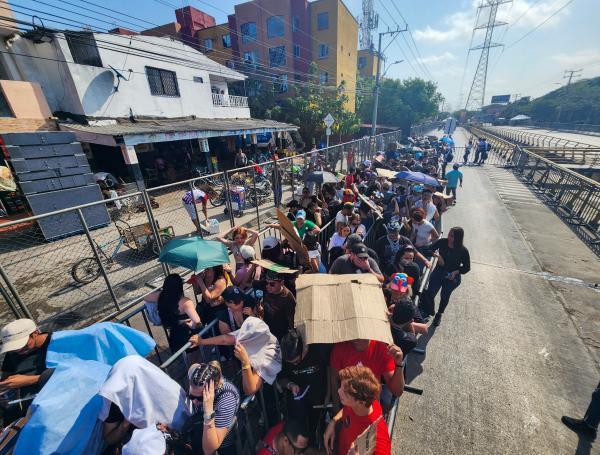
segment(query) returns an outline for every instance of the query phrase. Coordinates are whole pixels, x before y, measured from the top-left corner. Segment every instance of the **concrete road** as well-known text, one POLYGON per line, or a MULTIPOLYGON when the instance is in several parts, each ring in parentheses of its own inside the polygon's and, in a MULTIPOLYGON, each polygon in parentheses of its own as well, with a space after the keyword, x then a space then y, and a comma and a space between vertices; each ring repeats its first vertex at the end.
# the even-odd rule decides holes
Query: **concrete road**
POLYGON ((556 137, 567 140, 579 142, 583 144, 588 144, 595 147, 600 147, 600 136, 594 135, 589 135, 578 133, 573 133, 561 131, 519 126, 502 126, 496 128, 507 129, 512 129, 516 131, 526 131, 556 137))
MULTIPOLYGON (((410 384, 425 389, 422 396, 406 394, 402 397, 393 438, 394 454, 573 454, 600 453, 600 449, 577 437, 559 422, 563 414, 581 417, 599 380, 600 293, 586 284, 599 282, 600 268, 598 260, 570 230, 507 170, 485 166, 462 168, 465 176, 464 187, 458 191, 458 203, 444 215, 445 231, 456 224, 465 228, 465 244, 471 252, 472 269, 455 292, 440 327, 433 329, 420 342, 427 352, 425 358, 412 357, 407 373, 410 384)), ((454 137, 460 142, 465 138, 460 130, 454 137)))

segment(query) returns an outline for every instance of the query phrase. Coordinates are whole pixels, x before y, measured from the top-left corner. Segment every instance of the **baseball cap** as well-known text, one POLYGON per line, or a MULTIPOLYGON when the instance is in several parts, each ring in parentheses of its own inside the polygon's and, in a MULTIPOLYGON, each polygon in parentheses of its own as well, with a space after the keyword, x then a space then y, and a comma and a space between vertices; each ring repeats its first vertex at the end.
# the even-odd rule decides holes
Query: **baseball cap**
POLYGON ((354 210, 354 204, 350 202, 347 202, 343 204, 343 208, 350 209, 354 210))
POLYGON ((369 160, 364 160, 363 163, 366 167, 370 167, 371 165, 371 161, 369 160))
POLYGON ((424 191, 423 190, 423 186, 421 185, 415 185, 414 187, 413 185, 412 191, 416 193, 424 191))
POLYGON ((416 314, 416 309, 413 303, 408 299, 404 299, 399 302, 395 304, 394 309, 392 316, 392 322, 396 324, 401 325, 411 321, 415 318, 416 314))
POLYGON ((255 251, 253 247, 248 245, 242 245, 239 249, 241 256, 245 259, 253 259, 255 256, 255 251))
POLYGON ((413 283, 413 278, 404 273, 395 273, 391 276, 391 280, 389 285, 390 289, 401 292, 406 292, 409 285, 413 283))
POLYGON ((360 235, 358 234, 351 234, 346 238, 345 243, 346 248, 347 248, 351 249, 353 245, 362 243, 362 239, 360 235))
POLYGON ((279 240, 276 238, 272 236, 268 237, 267 237, 263 240, 262 245, 263 250, 268 250, 274 248, 279 245, 279 240))
POLYGON ((358 243, 351 246, 350 251, 355 254, 360 258, 364 259, 369 257, 368 250, 366 246, 362 243, 358 243))
POLYGON ((228 286, 222 293, 223 300, 227 302, 232 301, 235 303, 239 303, 244 301, 244 293, 239 287, 235 286, 228 286))
POLYGON ((299 207, 300 205, 298 201, 294 199, 293 199, 287 203, 286 206, 289 208, 299 207))
POLYGON ((298 211, 295 216, 297 220, 299 218, 303 219, 306 219, 306 211, 304 210, 298 210, 298 211))
POLYGON ((1 345, 0 350, 0 354, 21 349, 26 346, 29 337, 37 328, 35 322, 30 319, 18 319, 3 327, 0 331, 0 341, 1 345))
POLYGON ((387 230, 390 232, 400 232, 401 228, 398 222, 389 222, 387 226, 387 230))

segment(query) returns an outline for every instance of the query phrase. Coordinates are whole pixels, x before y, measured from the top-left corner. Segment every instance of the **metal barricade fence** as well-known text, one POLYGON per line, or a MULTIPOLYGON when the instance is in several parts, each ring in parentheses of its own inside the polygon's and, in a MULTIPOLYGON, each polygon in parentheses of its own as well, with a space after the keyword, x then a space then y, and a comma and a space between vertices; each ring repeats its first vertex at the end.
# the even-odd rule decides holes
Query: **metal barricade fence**
MULTIPOLYGON (((252 166, 246 168, 246 181, 252 198, 242 217, 236 217, 232 209, 238 207, 231 191, 231 176, 240 170, 225 171, 136 192, 115 198, 56 211, 2 224, 0 231, 0 318, 3 323, 18 317, 30 317, 48 329, 76 328, 102 319, 115 310, 130 308, 169 271, 155 259, 163 243, 173 237, 184 237, 197 233, 192 217, 204 221, 201 205, 185 206, 181 198, 196 187, 210 194, 207 206, 208 217, 228 226, 241 225, 262 226, 274 217, 274 195, 271 176, 274 163, 259 163, 266 168, 265 177, 271 188, 260 193, 255 186, 261 178, 252 166), (64 237, 48 241, 38 226, 38 220, 51 219, 56 223, 68 222, 72 227, 64 237), (101 223, 91 223, 88 213, 94 207, 105 207, 109 216, 101 223)), ((317 151, 329 160, 329 164, 338 172, 371 156, 371 146, 374 142, 382 149, 391 142, 401 141, 401 131, 379 134, 373 142, 367 137, 317 151)), ((304 183, 298 176, 298 168, 305 169, 314 152, 308 152, 278 160, 277 165, 281 173, 281 191, 283 204, 290 199, 304 183)), ((200 235, 210 238, 216 234, 201 230, 200 235)))

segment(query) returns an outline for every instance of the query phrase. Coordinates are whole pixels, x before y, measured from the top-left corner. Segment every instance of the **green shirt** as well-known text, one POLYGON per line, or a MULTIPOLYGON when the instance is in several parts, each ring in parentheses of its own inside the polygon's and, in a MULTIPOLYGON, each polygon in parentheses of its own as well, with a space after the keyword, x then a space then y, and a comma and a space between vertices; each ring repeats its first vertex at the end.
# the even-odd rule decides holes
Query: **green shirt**
POLYGON ((316 226, 314 223, 308 220, 305 220, 301 227, 298 227, 297 223, 296 221, 292 222, 292 223, 298 232, 300 239, 303 239, 304 236, 307 231, 312 231, 316 226))

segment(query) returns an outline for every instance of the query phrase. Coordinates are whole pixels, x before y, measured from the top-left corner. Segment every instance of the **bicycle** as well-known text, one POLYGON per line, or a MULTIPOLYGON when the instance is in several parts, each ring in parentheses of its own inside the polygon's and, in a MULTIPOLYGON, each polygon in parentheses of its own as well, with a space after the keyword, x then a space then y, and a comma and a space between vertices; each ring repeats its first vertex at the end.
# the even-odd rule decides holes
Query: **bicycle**
MULTIPOLYGON (((160 254, 160 247, 158 242, 156 242, 149 223, 133 226, 121 220, 116 220, 115 225, 119 233, 119 238, 100 244, 93 240, 94 244, 99 255, 100 259, 106 268, 112 267, 115 263, 114 258, 124 244, 133 251, 150 252, 157 256, 160 254), (111 244, 116 244, 111 254, 108 254, 106 250, 111 244)), ((101 272, 100 262, 94 256, 82 259, 75 263, 71 268, 70 274, 77 283, 84 284, 88 284, 94 281, 100 276, 101 272)), ((172 226, 157 229, 163 245, 174 237, 174 230, 172 226)))

